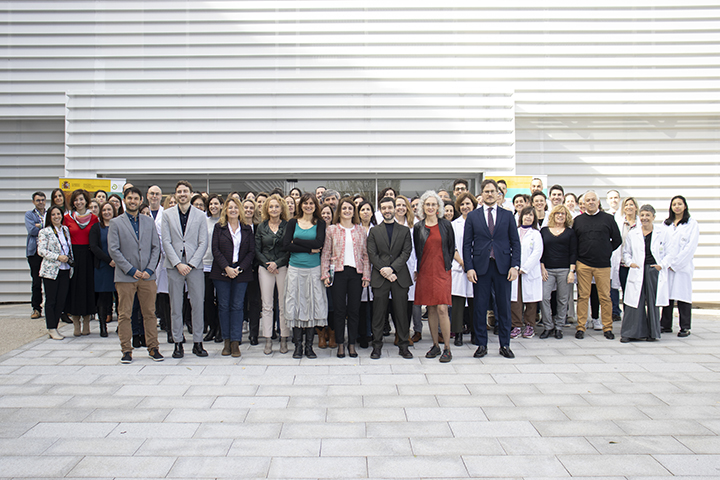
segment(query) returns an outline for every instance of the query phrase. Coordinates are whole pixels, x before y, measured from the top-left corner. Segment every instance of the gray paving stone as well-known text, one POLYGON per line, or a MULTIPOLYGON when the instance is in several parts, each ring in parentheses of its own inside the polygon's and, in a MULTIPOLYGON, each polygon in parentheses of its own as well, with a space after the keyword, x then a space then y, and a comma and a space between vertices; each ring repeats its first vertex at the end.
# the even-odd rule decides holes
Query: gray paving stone
POLYGON ((369 475, 366 460, 361 457, 303 457, 299 458, 291 457, 274 457, 270 463, 270 467, 267 477, 284 479, 295 478, 365 478, 369 475))
POLYGON ((321 439, 301 438, 303 439, 287 439, 283 438, 263 439, 253 438, 255 439, 235 439, 232 444, 227 456, 249 457, 259 457, 272 455, 274 457, 316 457, 320 456, 321 448, 321 439))
POLYGON ((569 419, 579 421, 626 420, 645 420, 649 418, 644 412, 644 408, 663 408, 658 406, 646 407, 636 407, 627 405, 625 406, 595 406, 591 408, 574 406, 563 406, 559 408, 569 419))
POLYGON ((290 397, 286 396, 273 397, 265 396, 221 396, 216 399, 212 406, 212 409, 233 409, 240 408, 244 409, 255 408, 284 408, 288 406, 288 402, 290 397))
POLYGON ((463 395, 439 395, 436 397, 439 406, 444 407, 490 407, 501 406, 512 407, 514 404, 507 395, 473 395, 469 396, 463 395))
POLYGON ((399 394, 398 388, 405 388, 405 386, 380 384, 376 385, 362 385, 357 387, 341 386, 331 386, 327 387, 326 394, 330 396, 347 396, 351 394, 366 396, 393 396, 399 394))
POLYGON ((233 442, 233 439, 208 439, 196 438, 184 439, 162 438, 149 438, 143 441, 142 445, 135 454, 135 456, 145 456, 176 457, 191 454, 195 456, 222 457, 227 456, 233 442))
POLYGON ((391 374, 387 375, 383 374, 375 375, 364 374, 360 376, 362 385, 425 385, 428 383, 425 374, 391 374))
MULTIPOLYGON (((446 372, 441 374, 426 374, 427 382, 432 385, 442 385, 465 384, 487 384, 504 383, 502 382, 497 382, 493 375, 489 374, 462 374, 448 375, 446 372)), ((520 375, 518 374, 509 374, 512 375, 520 375)))
POLYGON ((480 421, 488 420, 484 409, 479 407, 406 407, 405 411, 407 415, 407 421, 413 422, 436 421, 461 421, 465 420, 480 421))
POLYGON ((302 374, 300 375, 295 375, 292 384, 297 385, 361 385, 361 374, 350 375, 338 374, 318 375, 302 374))
POLYGON ((367 459, 369 478, 375 478, 383 476, 390 478, 418 478, 422 477, 441 478, 459 478, 468 477, 468 470, 463 462, 461 458, 448 458, 433 456, 424 457, 422 456, 374 456, 367 459))
POLYGON ((249 409, 245 408, 230 408, 196 409, 181 409, 177 408, 170 411, 168 415, 162 421, 166 423, 181 422, 199 422, 203 423, 220 422, 243 422, 247 416, 249 409))
POLYGON ((117 423, 39 423, 23 435, 28 438, 38 437, 45 438, 102 438, 108 435, 111 431, 117 427, 117 423))
MULTIPOLYGON (((715 435, 711 436, 681 436, 683 435, 674 437, 695 454, 704 454, 715 455, 720 454, 720 437, 715 435)), ((666 452, 669 453, 683 453, 681 452, 666 452)))
POLYGON ((252 423, 279 422, 288 423, 297 422, 322 422, 326 420, 327 408, 254 408, 249 410, 245 422, 252 423))
POLYGON ((175 457, 140 457, 126 456, 120 457, 86 456, 70 471, 69 476, 98 478, 119 477, 136 478, 163 477, 167 475, 176 459, 175 457))
MULTIPOLYGON (((279 437, 283 439, 314 439, 337 438, 363 438, 366 434, 366 425, 363 423, 289 423, 283 425, 279 437)), ((403 425, 401 424, 393 423, 393 425, 403 425)))
MULTIPOLYGON (((327 395, 330 387, 326 386, 287 385, 281 385, 279 386, 271 385, 258 386, 256 391, 249 391, 249 393, 218 393, 218 395, 233 395, 240 396, 247 395, 268 396, 276 397, 279 396, 318 396, 327 395)), ((238 388, 252 388, 247 386, 245 387, 235 387, 238 388)), ((345 396, 347 393, 345 389, 345 396)))
POLYGON ((416 437, 410 439, 413 454, 419 456, 443 456, 452 457, 458 455, 503 455, 506 453, 497 438, 472 438, 468 437, 458 438, 432 438, 416 437))
POLYGON ((167 417, 171 411, 170 409, 155 409, 117 408, 97 408, 83 421, 88 422, 113 422, 117 423, 126 422, 140 423, 155 422, 163 422, 167 417))
POLYGON ((621 394, 616 393, 612 394, 585 394, 580 397, 588 404, 596 406, 630 406, 653 405, 661 406, 666 404, 657 396, 649 393, 629 394, 621 394))
POLYGON ((544 476, 556 478, 568 477, 570 476, 566 470, 556 457, 549 455, 534 455, 530 456, 526 455, 504 456, 481 456, 463 455, 463 460, 471 477, 511 477, 544 476))
POLYGON ((661 421, 649 420, 638 420, 616 421, 617 426, 623 430, 628 435, 711 435, 715 432, 705 427, 702 423, 695 420, 684 420, 665 420, 661 421))
POLYGON ((125 422, 116 426, 108 436, 114 438, 191 438, 199 428, 200 423, 152 423, 148 422, 142 423, 129 423, 125 422))
POLYGON ((405 423, 389 422, 367 422, 365 426, 367 438, 407 438, 420 437, 424 438, 441 437, 452 437, 453 433, 447 422, 409 422, 405 423))
POLYGON ((519 407, 540 406, 588 406, 589 404, 581 395, 575 394, 559 394, 555 395, 551 394, 544 395, 540 394, 531 394, 529 395, 510 395, 509 398, 513 404, 519 407))
POLYGON ((448 422, 454 437, 528 437, 539 436, 538 432, 530 421, 489 421, 485 422, 479 421, 464 421, 462 422, 448 422))
POLYGON ((282 423, 258 423, 254 424, 234 423, 202 423, 193 437, 198 438, 229 438, 233 439, 238 438, 278 438, 283 425, 282 423))
POLYGON ((380 408, 364 407, 359 408, 327 408, 327 422, 342 422, 404 422, 408 420, 405 413, 405 409, 397 407, 384 407, 380 408))
POLYGON ((0 408, 24 408, 28 407, 49 408, 47 409, 60 407, 72 397, 67 395, 9 395, 0 397, 0 408))
POLYGON ((0 448, 1 456, 13 456, 17 455, 22 456, 39 455, 46 451, 57 440, 54 438, 48 438, 44 439, 36 438, 0 438, 0 448))
MULTIPOLYGON (((143 397, 154 396, 165 396, 172 397, 184 395, 190 387, 183 385, 123 385, 115 394, 115 396, 139 396, 143 397)), ((203 387, 207 389, 212 387, 203 387)))
POLYGON ((17 410, 6 422, 11 424, 16 422, 23 423, 32 422, 30 423, 45 422, 81 422, 91 413, 92 409, 62 408, 55 409, 43 408, 23 408, 17 410))
POLYGON ((532 424, 543 437, 591 436, 624 435, 623 430, 615 423, 611 421, 569 421, 561 422, 555 421, 549 422, 537 421, 533 421, 532 424))
POLYGON ((511 437, 507 438, 498 438, 499 443, 508 455, 546 455, 569 454, 597 454, 598 452, 588 440, 582 437, 511 437))
POLYGON ((505 384, 501 385, 495 384, 471 384, 466 386, 467 390, 473 395, 526 395, 541 394, 540 390, 535 385, 527 384, 505 384))
MULTIPOLYGON (((141 409, 147 408, 154 409, 163 408, 204 409, 211 408, 218 397, 210 396, 203 397, 199 396, 184 396, 182 397, 149 397, 140 399, 136 397, 126 397, 126 400, 134 400, 136 408, 141 409)), ((114 403, 117 401, 114 398, 114 403)), ((118 402, 122 399, 117 399, 118 402)))
POLYGON ((79 461, 81 457, 67 456, 9 456, 0 456, 0 471, 2 475, 8 478, 17 477, 35 477, 39 478, 43 477, 56 478, 65 477, 79 461))
MULTIPOLYGON (((144 439, 130 438, 61 438, 45 451, 43 455, 66 455, 89 456, 133 456, 143 443, 144 439)), ((41 441, 41 439, 32 439, 35 441, 41 441)))
POLYGON ((613 436, 609 437, 588 437, 587 439, 602 455, 633 454, 689 454, 693 452, 672 436, 613 436))
POLYGON ((412 456, 413 452, 410 444, 410 440, 406 438, 352 438, 350 439, 322 439, 321 454, 324 457, 346 457, 353 456, 365 457, 388 456, 412 456))
MULTIPOLYGON (((336 408, 359 408, 365 406, 363 403, 363 397, 356 395, 351 396, 321 396, 317 397, 309 396, 299 396, 289 397, 287 407, 294 408, 308 408, 313 407, 336 408)), ((397 396, 389 397, 372 396, 367 398, 401 398, 397 396)))
POLYGON ((404 396, 427 395, 436 395, 440 396, 445 395, 470 395, 469 386, 463 385, 398 385, 397 388, 400 395, 404 396))
POLYGON ((563 465, 572 476, 613 475, 664 475, 668 473, 661 463, 650 455, 611 455, 558 455, 557 457, 563 465))

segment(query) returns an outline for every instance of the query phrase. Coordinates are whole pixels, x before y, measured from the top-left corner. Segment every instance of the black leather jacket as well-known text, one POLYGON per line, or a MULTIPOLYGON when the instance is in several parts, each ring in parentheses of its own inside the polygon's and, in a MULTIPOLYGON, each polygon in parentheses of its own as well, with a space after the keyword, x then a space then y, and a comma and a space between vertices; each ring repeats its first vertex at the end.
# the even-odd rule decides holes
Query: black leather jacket
MULTIPOLYGON (((455 242, 454 231, 451 222, 443 218, 438 218, 438 224, 441 237, 443 255, 445 270, 450 271, 455 251, 455 242)), ((416 269, 419 270, 421 263, 424 245, 429 235, 429 230, 425 226, 425 220, 421 220, 414 225, 413 230, 413 238, 417 263, 416 269)))

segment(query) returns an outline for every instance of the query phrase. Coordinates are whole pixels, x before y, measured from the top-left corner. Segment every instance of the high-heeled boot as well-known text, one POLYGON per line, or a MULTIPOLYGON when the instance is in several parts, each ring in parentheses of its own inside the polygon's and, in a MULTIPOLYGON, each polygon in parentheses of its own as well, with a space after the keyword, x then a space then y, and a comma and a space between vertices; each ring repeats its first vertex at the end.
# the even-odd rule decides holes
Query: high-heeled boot
POLYGON ((100 336, 103 337, 108 337, 107 327, 106 320, 106 316, 105 318, 101 315, 99 315, 98 318, 100 329, 100 336))
POLYGON ((328 347, 332 349, 337 348, 337 345, 335 337, 335 330, 328 326, 327 328, 328 340, 328 347))

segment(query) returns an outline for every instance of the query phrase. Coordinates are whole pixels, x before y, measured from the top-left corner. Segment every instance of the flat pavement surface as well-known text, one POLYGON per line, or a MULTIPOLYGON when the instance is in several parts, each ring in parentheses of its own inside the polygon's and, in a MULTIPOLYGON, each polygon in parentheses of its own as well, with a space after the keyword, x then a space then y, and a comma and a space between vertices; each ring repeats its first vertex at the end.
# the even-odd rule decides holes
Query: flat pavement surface
MULTIPOLYGON (((380 360, 370 360, 368 350, 359 349, 360 358, 336 359, 334 349, 316 350, 320 358, 293 360, 290 353, 263 355, 263 346, 242 345, 242 358, 221 357, 219 344, 206 344, 210 357, 198 358, 188 352, 182 360, 170 359, 171 345, 160 343, 167 360, 154 364, 143 350, 136 350, 133 364, 121 365, 118 337, 99 338, 96 321, 91 336, 54 341, 42 336, 0 356, 0 479, 7 478, 400 478, 520 478, 655 479, 720 478, 720 311, 694 310, 692 336, 664 335, 660 341, 620 344, 619 339, 608 341, 598 332, 590 332, 584 340, 575 340, 569 328, 563 340, 518 339, 511 343, 517 358, 510 360, 498 356, 497 337, 491 336, 488 357, 474 360, 472 345, 453 348, 454 360, 446 365, 423 357, 430 345, 427 327, 410 360, 401 359, 392 345, 387 345, 380 360)), ((29 323, 28 307, 0 306, 0 318, 6 322, 5 309, 21 311, 17 325, 29 323)), ((72 326, 62 326, 61 333, 72 335, 72 326)))

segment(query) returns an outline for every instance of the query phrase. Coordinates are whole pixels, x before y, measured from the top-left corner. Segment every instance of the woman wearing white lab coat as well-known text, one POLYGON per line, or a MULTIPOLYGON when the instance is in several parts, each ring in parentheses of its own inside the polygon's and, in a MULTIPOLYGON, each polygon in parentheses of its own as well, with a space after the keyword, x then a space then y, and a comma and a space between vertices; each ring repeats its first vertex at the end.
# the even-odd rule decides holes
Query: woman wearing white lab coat
POLYGON ((633 340, 644 339, 648 341, 654 341, 660 338, 660 321, 659 310, 656 304, 656 296, 659 276, 666 277, 656 259, 661 258, 664 251, 663 228, 654 229, 655 209, 650 205, 642 205, 639 216, 641 226, 632 228, 625 237, 623 245, 623 261, 629 268, 624 295, 625 306, 623 316, 621 331, 621 342, 625 343, 633 340))
POLYGON ((663 258, 659 261, 662 269, 667 271, 667 280, 666 285, 658 284, 657 306, 663 306, 661 319, 662 333, 672 333, 673 304, 677 301, 680 318, 680 326, 679 337, 686 337, 690 334, 691 322, 692 280, 694 269, 693 258, 698 245, 699 237, 699 227, 697 222, 691 218, 689 212, 685 198, 679 195, 672 198, 668 218, 665 222, 665 249, 663 258))
POLYGON ((477 201, 475 197, 467 191, 458 195, 454 209, 462 215, 451 222, 454 231, 456 250, 454 254, 451 271, 452 281, 452 303, 451 330, 455 335, 454 345, 463 346, 463 330, 467 311, 469 311, 469 320, 468 325, 472 327, 472 314, 474 307, 474 294, 472 285, 464 271, 464 263, 462 257, 462 250, 465 223, 468 213, 476 209, 477 201))
POLYGON ((543 251, 543 240, 538 228, 538 220, 536 210, 532 207, 526 207, 520 212, 521 223, 518 228, 518 232, 521 242, 521 264, 518 278, 511 284, 511 315, 512 323, 511 338, 516 338, 521 335, 525 338, 533 338, 536 320, 537 303, 543 300, 543 287, 542 282, 541 259, 543 251))

